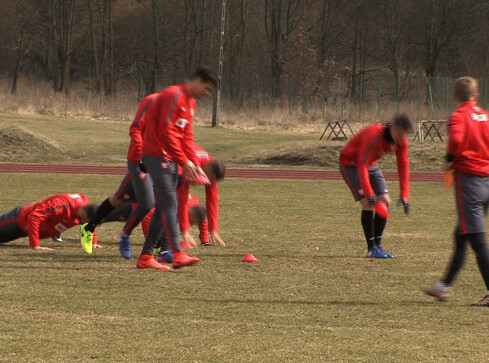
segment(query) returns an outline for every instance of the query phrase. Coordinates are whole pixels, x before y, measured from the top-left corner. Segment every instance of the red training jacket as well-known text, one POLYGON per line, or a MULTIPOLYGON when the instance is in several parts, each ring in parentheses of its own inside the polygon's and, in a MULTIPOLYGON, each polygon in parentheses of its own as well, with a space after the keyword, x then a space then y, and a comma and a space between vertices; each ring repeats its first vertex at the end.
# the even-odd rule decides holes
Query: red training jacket
POLYGON ((161 91, 159 95, 152 103, 146 112, 145 121, 145 127, 143 131, 143 154, 155 157, 161 157, 177 163, 181 166, 185 165, 189 159, 197 166, 199 166, 198 159, 193 151, 194 138, 193 131, 193 120, 196 109, 196 103, 193 97, 189 95, 186 84, 171 86, 161 91))
POLYGON ((127 159, 132 162, 137 164, 140 160, 142 155, 143 144, 143 140, 142 136, 145 123, 145 119, 146 113, 149 107, 154 100, 160 93, 154 93, 144 98, 141 102, 138 109, 134 119, 130 127, 129 134, 131 138, 129 146, 127 155, 127 159))
POLYGON ((448 121, 448 131, 449 137, 447 145, 447 152, 454 157, 452 167, 455 170, 462 173, 475 175, 483 177, 489 176, 489 115, 487 111, 477 106, 474 101, 469 101, 462 104, 453 112, 448 121))
MULTIPOLYGON (((207 218, 203 223, 199 224, 199 238, 202 243, 209 243, 207 218)), ((141 222, 141 226, 143 231, 144 236, 146 237, 148 232, 150 220, 154 212, 154 207, 146 216, 141 222)), ((196 206, 200 204, 198 200, 195 196, 189 195, 188 194, 188 207, 196 206)), ((187 217, 186 219, 188 224, 188 208, 187 211, 187 217)), ((134 203, 131 208, 135 208, 136 204, 134 203)), ((179 221, 180 219, 180 213, 179 215, 179 221)))
POLYGON ((400 185, 400 197, 407 200, 409 199, 409 172, 408 143, 405 137, 396 144, 391 144, 386 141, 383 136, 383 132, 387 126, 383 123, 377 123, 368 126, 359 131, 347 144, 342 151, 340 155, 340 163, 347 166, 356 166, 364 194, 367 198, 374 195, 374 193, 369 180, 368 167, 375 165, 380 158, 386 153, 395 152, 397 160, 397 168, 400 185))
POLYGON ((24 207, 21 211, 17 219, 19 225, 29 238, 29 242, 30 246, 35 247, 39 246, 39 240, 56 235, 65 231, 80 223, 77 214, 80 207, 90 203, 86 196, 82 194, 75 193, 73 194, 58 194, 24 207))
MULTIPOLYGON (((205 185, 206 199, 206 208, 209 227, 209 231, 214 232, 218 232, 218 217, 219 211, 218 200, 219 198, 218 183, 214 182, 209 185, 205 185)), ((188 213, 188 198, 190 186, 183 176, 183 180, 181 186, 177 190, 179 223, 181 232, 185 232, 189 230, 188 213)), ((210 154, 201 147, 194 143, 194 152, 199 160, 200 166, 213 161, 213 159, 210 154)))

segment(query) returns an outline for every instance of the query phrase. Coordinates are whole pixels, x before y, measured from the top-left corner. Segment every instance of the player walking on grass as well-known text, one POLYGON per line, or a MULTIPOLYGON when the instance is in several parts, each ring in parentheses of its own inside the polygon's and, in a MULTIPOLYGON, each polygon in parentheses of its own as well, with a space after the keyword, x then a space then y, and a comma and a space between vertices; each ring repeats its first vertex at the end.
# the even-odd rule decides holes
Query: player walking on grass
POLYGON ((176 191, 178 172, 177 164, 181 167, 187 180, 194 181, 199 175, 205 175, 200 166, 199 161, 194 151, 193 120, 196 109, 196 99, 210 95, 217 83, 207 68, 198 67, 190 79, 182 84, 171 86, 163 90, 148 109, 146 119, 146 124, 143 134, 143 161, 153 181, 155 198, 155 212, 151 220, 147 236, 140 256, 137 263, 137 268, 171 269, 155 261, 153 255, 156 244, 160 237, 166 238, 166 243, 173 252, 173 267, 178 268, 194 264, 200 261, 198 258, 189 256, 180 249, 178 236, 177 205, 176 191))
POLYGON ((148 109, 159 93, 154 93, 144 98, 141 102, 134 119, 131 125, 129 133, 131 138, 127 156, 128 172, 123 179, 116 193, 103 201, 94 217, 88 223, 81 226, 81 234, 82 244, 88 245, 92 243, 93 236, 96 226, 102 222, 113 210, 121 206, 127 201, 137 202, 136 206, 131 212, 120 234, 119 250, 122 256, 127 259, 131 258, 132 252, 130 240, 130 236, 133 230, 154 206, 154 200, 152 182, 141 160, 142 154, 142 134, 145 123, 145 116, 148 109))
POLYGON ((463 77, 456 80, 454 86, 453 99, 457 104, 458 108, 453 112, 448 121, 448 138, 445 170, 453 170, 455 183, 455 198, 458 215, 458 222, 454 234, 453 254, 446 271, 443 279, 432 286, 424 286, 423 289, 426 294, 436 297, 439 301, 444 301, 448 298, 449 290, 465 261, 468 242, 470 244, 476 256, 477 263, 487 289, 486 297, 472 305, 477 306, 489 306, 489 253, 486 242, 485 231, 485 218, 489 205, 489 113, 477 106, 478 92, 478 82, 470 77, 463 77))
MULTIPOLYGON (((211 183, 205 185, 206 201, 206 208, 208 223, 208 228, 205 228, 205 233, 200 233, 201 246, 206 246, 210 245, 209 239, 209 235, 212 242, 217 243, 224 247, 225 243, 218 234, 218 215, 219 211, 218 202, 219 197, 218 190, 218 182, 224 178, 225 174, 225 166, 223 162, 214 160, 210 154, 199 146, 194 144, 194 151, 204 172, 211 183)), ((189 230, 188 208, 192 200, 189 191, 191 183, 183 176, 182 184, 177 188, 178 206, 178 216, 180 231, 187 242, 191 244, 196 244, 191 236, 189 230)))
POLYGON ((409 214, 409 167, 407 133, 412 131, 413 127, 410 119, 405 114, 396 114, 389 123, 378 123, 367 126, 358 132, 347 144, 340 154, 340 173, 350 189, 355 200, 360 202, 362 209, 361 222, 367 243, 367 258, 393 258, 394 256, 384 251, 381 242, 383 234, 387 221, 387 217, 378 212, 374 212, 374 207, 388 208, 391 202, 383 175, 376 163, 385 153, 396 152, 397 166, 400 185, 400 202, 403 206, 405 214, 409 214))
MULTIPOLYGON (((8 242, 23 237, 28 237, 30 246, 37 250, 43 250, 52 251, 52 248, 44 247, 40 246, 40 239, 48 238, 59 234, 81 223, 86 223, 95 213, 97 206, 89 203, 88 198, 82 194, 75 193, 71 194, 58 194, 39 201, 33 204, 22 207, 17 207, 0 217, 0 243, 8 242)), ((92 244, 89 246, 82 246, 87 253, 92 253, 92 244)))

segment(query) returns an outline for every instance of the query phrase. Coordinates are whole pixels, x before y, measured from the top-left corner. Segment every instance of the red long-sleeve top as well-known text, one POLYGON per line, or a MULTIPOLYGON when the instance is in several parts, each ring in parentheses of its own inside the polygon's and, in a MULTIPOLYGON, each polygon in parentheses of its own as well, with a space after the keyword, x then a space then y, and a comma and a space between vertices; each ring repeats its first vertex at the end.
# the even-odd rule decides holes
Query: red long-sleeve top
POLYGON ((140 160, 142 155, 143 145, 143 138, 142 136, 145 123, 145 117, 148 109, 154 100, 160 93, 154 93, 144 98, 141 102, 137 111, 134 119, 130 127, 129 134, 131 139, 130 142, 127 155, 127 159, 132 162, 137 164, 140 160))
POLYGON ((407 200, 409 199, 409 172, 408 143, 406 138, 402 138, 397 144, 392 144, 386 141, 383 136, 387 125, 383 123, 377 123, 368 126, 359 131, 348 143, 342 151, 340 155, 340 163, 347 166, 356 166, 364 194, 367 198, 374 195, 369 179, 368 168, 376 164, 383 154, 395 152, 397 161, 397 168, 400 185, 400 197, 407 200))
MULTIPOLYGON (((199 238, 202 243, 206 243, 209 242, 208 231, 208 225, 207 218, 204 222, 198 225, 199 231, 199 238)), ((141 226, 145 237, 147 235, 151 218, 154 212, 154 207, 146 216, 141 222, 141 226)), ((191 195, 187 195, 188 199, 187 204, 189 208, 193 206, 199 205, 199 201, 196 197, 191 195)), ((186 219, 188 223, 188 208, 187 211, 187 217, 186 219)), ((132 204, 132 208, 135 208, 136 204, 132 204)), ((179 213, 179 219, 182 217, 179 213)))
POLYGON ((197 166, 200 165, 198 159, 193 150, 194 139, 193 130, 193 120, 196 109, 196 103, 193 97, 189 95, 186 84, 181 84, 166 88, 156 97, 146 112, 145 121, 145 127, 143 133, 143 154, 148 156, 161 157, 177 163, 181 166, 185 165, 189 159, 197 166))
POLYGON ((35 247, 39 246, 39 240, 56 235, 65 231, 80 223, 77 214, 80 207, 90 203, 86 196, 82 194, 75 193, 73 194, 58 194, 39 201, 33 204, 23 207, 17 219, 18 224, 28 237, 30 246, 35 247))
POLYGON ((487 111, 477 106, 474 101, 469 101, 462 104, 453 112, 448 121, 448 133, 449 137, 447 145, 447 153, 453 157, 452 169, 462 173, 475 175, 484 177, 489 176, 489 115, 487 111))
MULTIPOLYGON (((219 209, 218 202, 219 198, 218 183, 215 181, 209 185, 205 185, 206 201, 206 207, 208 222, 208 230, 212 232, 218 232, 218 219, 219 209)), ((183 233, 189 230, 188 213, 189 201, 188 199, 190 187, 189 183, 184 178, 181 185, 177 190, 178 204, 178 210, 180 231, 183 233)), ((194 143, 194 152, 199 161, 200 166, 213 161, 212 157, 208 152, 198 145, 194 143)))

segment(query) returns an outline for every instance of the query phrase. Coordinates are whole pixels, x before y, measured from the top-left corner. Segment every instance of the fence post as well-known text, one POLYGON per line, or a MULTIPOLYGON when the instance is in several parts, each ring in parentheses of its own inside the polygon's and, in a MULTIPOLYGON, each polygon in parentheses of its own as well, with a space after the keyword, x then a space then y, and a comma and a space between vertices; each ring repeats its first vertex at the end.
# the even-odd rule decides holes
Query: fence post
POLYGON ((359 118, 361 122, 362 116, 362 108, 363 90, 363 74, 360 74, 360 78, 359 93, 359 118))
POLYGON ((276 91, 276 78, 274 75, 273 80, 272 97, 272 110, 275 111, 275 107, 276 91))
POLYGON ((324 78, 323 81, 323 89, 322 106, 322 113, 323 119, 325 116, 325 112, 326 94, 326 78, 324 78))
POLYGON ((139 68, 138 71, 138 98, 139 100, 142 99, 142 79, 141 68, 139 68))
POLYGON ((418 77, 417 88, 417 104, 416 115, 418 120, 419 120, 419 116, 420 102, 420 77, 418 77))
POLYGON ((431 81, 431 77, 428 77, 428 94, 429 100, 431 107, 431 118, 434 119, 434 110, 433 99, 432 92, 431 81))
POLYGON ((378 81, 378 89, 377 112, 377 119, 380 120, 380 110, 381 92, 381 79, 379 76, 378 81))
POLYGON ((242 108, 244 105, 244 79, 245 78, 241 77, 241 92, 240 107, 242 108))
POLYGON ((88 67, 88 98, 90 98, 91 94, 91 67, 89 62, 88 67))

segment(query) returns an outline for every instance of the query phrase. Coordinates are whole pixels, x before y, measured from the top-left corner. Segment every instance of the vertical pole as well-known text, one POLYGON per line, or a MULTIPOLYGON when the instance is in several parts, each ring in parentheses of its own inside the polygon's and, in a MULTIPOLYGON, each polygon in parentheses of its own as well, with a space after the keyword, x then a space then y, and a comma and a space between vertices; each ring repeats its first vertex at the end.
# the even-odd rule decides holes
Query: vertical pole
POLYGON ((273 79, 272 96, 272 110, 275 111, 275 107, 276 93, 276 78, 274 75, 273 79))
POLYGON ((377 112, 377 120, 380 120, 380 111, 381 93, 381 79, 379 76, 378 81, 378 89, 377 112))
POLYGON ((325 117, 325 113, 326 95, 326 78, 324 78, 323 81, 323 89, 322 106, 322 114, 323 118, 325 117))
POLYGON ((91 71, 90 62, 88 65, 88 98, 90 98, 91 94, 91 71))
POLYGON ((434 119, 434 110, 433 99, 432 92, 431 79, 429 76, 428 81, 428 94, 429 100, 431 107, 431 118, 434 119))
POLYGON ((399 110, 400 106, 400 78, 398 75, 397 80, 397 110, 399 110))
POLYGON ((289 81, 288 79, 289 87, 289 114, 291 114, 292 110, 292 80, 290 76, 289 77, 289 81))
POLYGON ((305 80, 305 98, 304 109, 306 115, 308 112, 308 78, 306 75, 305 80))
POLYGON ((141 100, 142 98, 142 75, 141 68, 139 68, 138 71, 138 99, 141 100))
POLYGON ((244 91, 245 87, 244 83, 244 79, 242 76, 241 81, 241 92, 240 107, 242 108, 244 104, 244 91))
POLYGON ((446 78, 446 87, 445 104, 445 112, 446 114, 448 110, 449 94, 449 84, 448 75, 446 78))
POLYGON ((342 84, 341 101, 341 119, 345 118, 344 117, 344 98, 345 82, 345 78, 346 77, 342 76, 342 84))
POLYGON ((260 83, 259 76, 257 73, 257 87, 256 104, 256 110, 259 111, 259 105, 260 107, 259 103, 260 89, 260 83))
POLYGON ((362 107, 363 89, 363 74, 360 74, 359 97, 359 118, 361 121, 362 117, 362 107))
POLYGON ((223 42, 224 38, 225 18, 226 0, 223 0, 222 3, 221 24, 220 45, 219 60, 217 92, 213 108, 212 123, 212 127, 216 127, 218 123, 218 111, 220 106, 221 88, 222 71, 223 57, 223 42))
POLYGON ((418 120, 419 120, 420 102, 420 85, 421 81, 419 76, 418 78, 417 87, 417 102, 416 115, 418 120))

